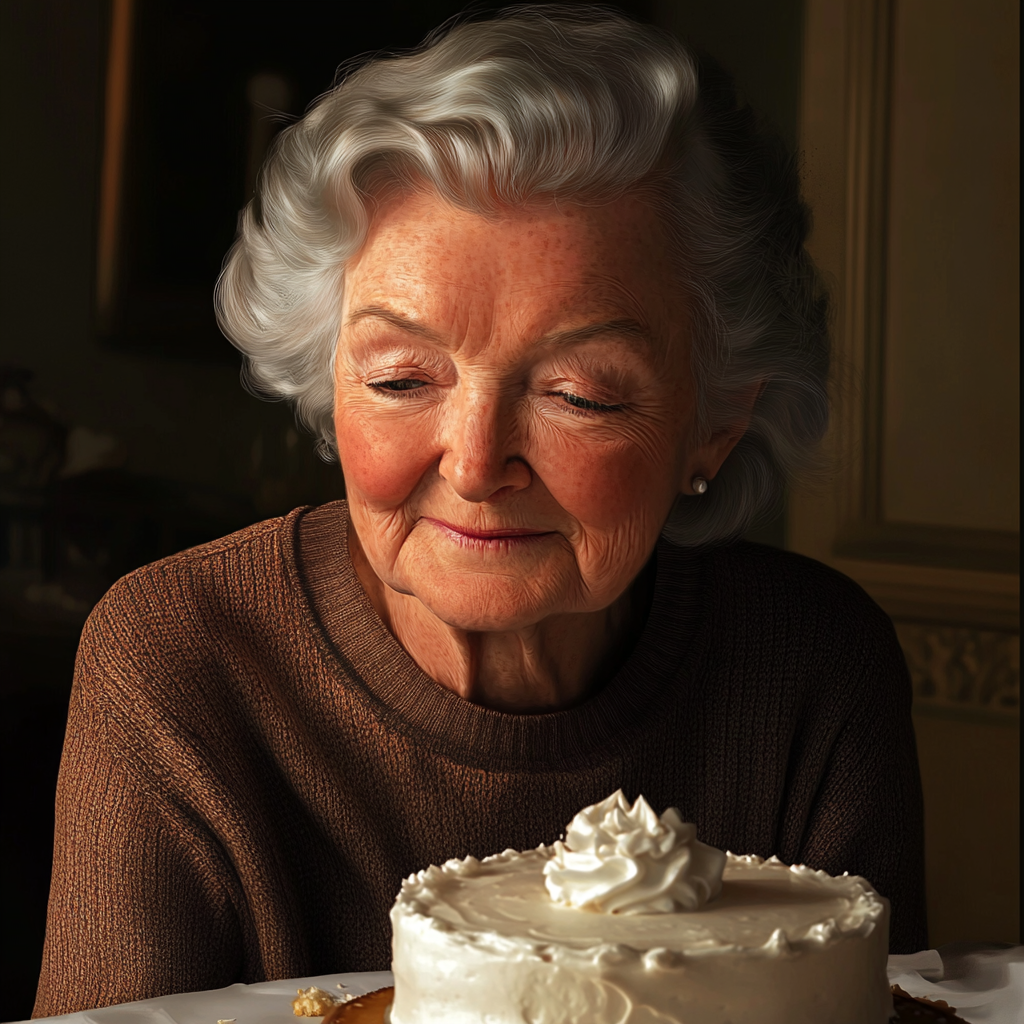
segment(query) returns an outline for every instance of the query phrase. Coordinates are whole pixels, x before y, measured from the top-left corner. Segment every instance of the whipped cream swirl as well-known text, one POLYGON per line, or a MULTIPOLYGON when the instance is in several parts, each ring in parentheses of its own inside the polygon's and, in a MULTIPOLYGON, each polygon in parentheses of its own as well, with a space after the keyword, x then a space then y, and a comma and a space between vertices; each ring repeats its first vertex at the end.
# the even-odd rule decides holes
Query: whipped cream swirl
POLYGON ((696 825, 683 822, 677 809, 669 807, 660 818, 641 795, 631 807, 620 789, 606 799, 579 812, 568 826, 565 842, 556 841, 544 870, 546 888, 554 901, 576 908, 619 914, 665 913, 696 910, 720 893, 726 854, 696 840, 696 825))

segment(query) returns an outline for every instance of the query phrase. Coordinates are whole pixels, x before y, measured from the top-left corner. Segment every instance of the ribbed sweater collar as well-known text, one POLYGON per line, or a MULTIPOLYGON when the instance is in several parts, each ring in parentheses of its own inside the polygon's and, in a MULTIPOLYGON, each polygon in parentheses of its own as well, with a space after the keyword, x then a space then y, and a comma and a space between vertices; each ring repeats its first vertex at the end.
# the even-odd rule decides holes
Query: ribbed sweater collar
POLYGON ((282 524, 282 552, 326 657, 390 727, 458 762, 492 770, 564 769, 605 760, 664 711, 665 689, 687 685, 702 658, 707 584, 704 560, 698 552, 659 542, 654 593, 648 618, 637 645, 618 673, 592 698, 569 709, 545 714, 509 714, 475 705, 435 682, 421 670, 378 617, 353 568, 347 545, 348 508, 344 501, 293 512, 282 524))

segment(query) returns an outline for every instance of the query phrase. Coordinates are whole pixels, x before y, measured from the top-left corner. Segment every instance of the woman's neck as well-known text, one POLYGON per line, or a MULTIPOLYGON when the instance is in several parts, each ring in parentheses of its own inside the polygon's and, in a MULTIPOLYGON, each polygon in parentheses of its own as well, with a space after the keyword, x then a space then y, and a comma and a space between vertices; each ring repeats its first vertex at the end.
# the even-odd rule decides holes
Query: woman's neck
POLYGON ((441 621, 415 597, 395 592, 377 577, 350 530, 350 552, 355 570, 378 615, 418 666, 435 681, 475 704, 510 713, 536 713, 560 710, 581 702, 602 687, 625 661, 641 634, 653 594, 653 558, 633 583, 611 606, 598 612, 555 615, 526 628, 505 632, 466 632, 441 621))

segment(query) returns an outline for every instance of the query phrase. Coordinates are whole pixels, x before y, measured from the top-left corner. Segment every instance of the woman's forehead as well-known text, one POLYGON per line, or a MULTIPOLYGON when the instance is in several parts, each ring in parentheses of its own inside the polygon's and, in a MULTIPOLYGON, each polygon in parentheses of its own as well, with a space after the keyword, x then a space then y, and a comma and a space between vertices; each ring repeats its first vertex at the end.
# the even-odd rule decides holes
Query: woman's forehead
POLYGON ((553 205, 509 209, 494 217, 454 207, 433 193, 415 193, 378 211, 362 250, 346 269, 344 318, 364 319, 367 309, 384 309, 415 322, 446 315, 445 307, 486 307, 522 317, 565 322, 568 330, 584 326, 584 321, 630 321, 649 331, 652 320, 662 318, 665 304, 675 305, 677 287, 672 275, 663 231, 652 208, 628 196, 600 207, 553 205))
POLYGON ((481 248, 503 246, 513 252, 520 249, 542 250, 555 257, 561 254, 580 255, 582 244, 589 251, 602 240, 644 248, 666 243, 662 216, 649 202, 638 196, 626 194, 608 203, 587 205, 564 201, 539 201, 516 206, 503 206, 495 211, 479 212, 452 204, 430 189, 422 188, 395 196, 374 211, 365 243, 353 262, 362 262, 367 255, 385 247, 399 251, 428 245, 451 248, 457 240, 462 248, 472 245, 481 248))

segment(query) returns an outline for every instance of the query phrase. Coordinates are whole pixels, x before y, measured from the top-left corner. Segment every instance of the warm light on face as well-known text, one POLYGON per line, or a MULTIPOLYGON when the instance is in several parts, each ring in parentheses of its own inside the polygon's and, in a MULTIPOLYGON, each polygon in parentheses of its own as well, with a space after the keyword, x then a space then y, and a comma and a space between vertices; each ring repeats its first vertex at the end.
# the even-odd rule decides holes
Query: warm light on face
POLYGON ((497 220, 456 209, 432 193, 415 193, 391 204, 378 214, 363 250, 347 271, 336 367, 335 425, 354 529, 374 573, 393 590, 413 595, 442 621, 466 630, 514 630, 556 614, 606 608, 625 590, 648 558, 678 490, 692 471, 693 389, 688 366, 685 306, 672 282, 657 213, 631 197, 597 208, 566 206, 511 211, 497 220))

